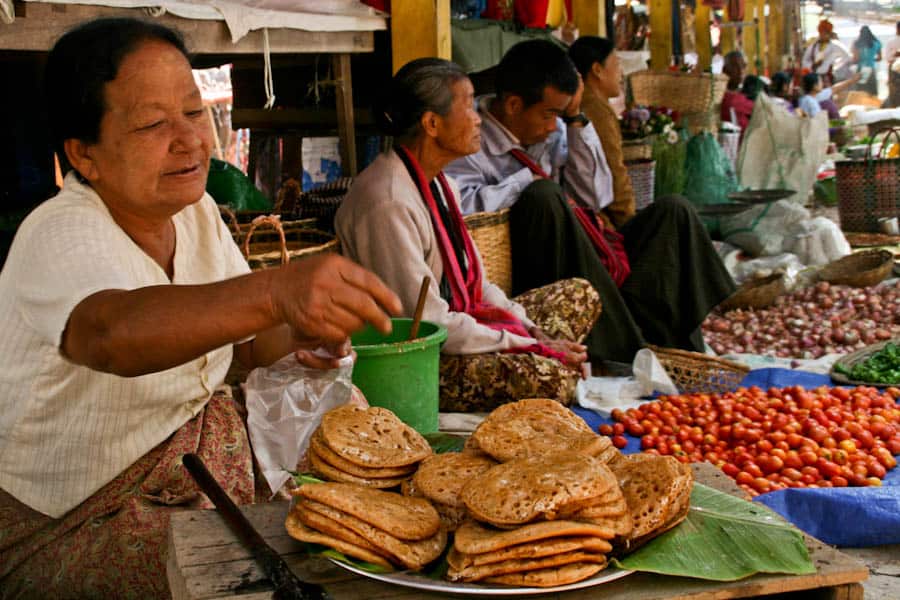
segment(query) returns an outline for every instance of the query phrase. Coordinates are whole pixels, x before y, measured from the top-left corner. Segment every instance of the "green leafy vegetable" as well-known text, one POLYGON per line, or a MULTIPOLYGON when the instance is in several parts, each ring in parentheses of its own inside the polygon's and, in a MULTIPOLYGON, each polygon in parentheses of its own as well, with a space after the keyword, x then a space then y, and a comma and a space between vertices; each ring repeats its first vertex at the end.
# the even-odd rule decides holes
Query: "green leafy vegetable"
POLYGON ((691 507, 685 521, 628 556, 612 561, 622 568, 672 575, 723 581, 738 580, 760 572, 771 573, 807 574, 815 572, 801 533, 765 506, 743 500, 695 482, 691 498, 691 507))
POLYGON ((439 454, 449 452, 460 452, 463 448, 465 441, 465 437, 447 433, 435 432, 422 435, 431 447, 434 453, 439 454))
POLYGON ((883 348, 866 359, 848 368, 839 362, 834 365, 834 370, 851 378, 852 380, 883 384, 895 384, 900 383, 900 346, 889 341, 883 348))

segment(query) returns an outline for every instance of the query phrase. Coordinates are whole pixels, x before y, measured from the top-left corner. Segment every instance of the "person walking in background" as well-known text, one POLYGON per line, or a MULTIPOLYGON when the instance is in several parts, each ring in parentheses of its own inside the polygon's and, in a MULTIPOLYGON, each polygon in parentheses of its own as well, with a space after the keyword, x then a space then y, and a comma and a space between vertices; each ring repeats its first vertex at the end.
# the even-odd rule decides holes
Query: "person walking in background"
POLYGON ((878 86, 875 68, 876 64, 882 57, 882 44, 874 35, 868 26, 861 26, 858 38, 854 41, 852 49, 854 63, 857 67, 857 72, 861 77, 853 88, 877 97, 878 93, 878 86))
POLYGON ((888 96, 882 107, 887 108, 900 106, 900 21, 897 21, 895 36, 886 42, 884 48, 883 55, 888 71, 888 96))

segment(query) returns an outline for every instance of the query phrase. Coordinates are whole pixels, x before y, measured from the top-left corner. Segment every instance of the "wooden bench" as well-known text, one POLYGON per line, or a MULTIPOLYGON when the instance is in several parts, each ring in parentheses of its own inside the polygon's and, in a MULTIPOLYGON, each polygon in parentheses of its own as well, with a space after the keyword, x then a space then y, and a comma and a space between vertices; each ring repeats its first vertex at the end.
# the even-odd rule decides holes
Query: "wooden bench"
MULTIPOLYGON (((684 600, 718 600, 772 594, 786 594, 778 598, 807 598, 819 600, 863 600, 863 589, 859 582, 867 578, 868 570, 864 564, 809 536, 803 535, 817 572, 810 575, 759 574, 739 581, 721 582, 638 573, 594 587, 552 595, 561 600, 584 600, 601 597, 605 600, 661 600, 665 598, 684 600)), ((169 527, 167 573, 174 600, 196 600, 212 598, 228 598, 236 600, 268 600, 272 598, 272 587, 259 568, 216 511, 186 511, 174 514, 169 527)), ((284 522, 288 507, 287 501, 244 507, 245 514, 271 546, 280 553, 301 579, 322 584, 334 600, 366 600, 376 598, 383 600, 440 599, 448 596, 393 585, 357 576, 320 557, 309 557, 301 544, 286 534, 284 522)), ((728 477, 710 464, 692 464, 698 482, 743 497, 743 491, 728 477)))

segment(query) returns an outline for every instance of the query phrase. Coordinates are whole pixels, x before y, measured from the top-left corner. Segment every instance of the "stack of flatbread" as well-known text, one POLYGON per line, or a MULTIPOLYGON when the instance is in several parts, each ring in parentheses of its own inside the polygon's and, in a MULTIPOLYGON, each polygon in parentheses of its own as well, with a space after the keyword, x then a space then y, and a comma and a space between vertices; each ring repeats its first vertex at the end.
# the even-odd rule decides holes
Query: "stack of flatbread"
POLYGON ((286 528, 291 536, 301 541, 329 546, 351 557, 388 568, 420 569, 440 556, 447 544, 447 533, 441 528, 438 514, 428 501, 422 498, 414 498, 355 484, 336 483, 304 484, 291 493, 299 498, 287 517, 286 528))
POLYGON ((693 482, 693 472, 689 466, 672 457, 646 454, 635 454, 626 456, 611 467, 621 489, 632 516, 633 526, 631 533, 618 541, 622 552, 630 552, 683 521, 688 513, 693 482))
POLYGON ((476 429, 467 442, 466 451, 470 453, 485 453, 500 462, 504 462, 532 455, 544 455, 562 450, 569 450, 593 457, 606 464, 611 464, 623 456, 612 444, 610 439, 595 432, 577 415, 556 401, 549 399, 525 399, 503 405, 492 411, 476 429))
POLYGON ((457 529, 453 547, 448 556, 449 569, 447 575, 450 580, 471 582, 476 581, 546 587, 576 582, 604 569, 615 538, 631 534, 631 516, 615 477, 606 465, 592 456, 575 451, 557 451, 543 455, 532 455, 507 461, 471 478, 462 489, 461 497, 473 521, 467 521, 457 529))
POLYGON ((486 455, 449 452, 429 457, 422 461, 412 478, 402 484, 401 490, 404 495, 424 497, 430 500, 440 516, 443 527, 448 531, 455 531, 463 521, 467 519, 468 513, 461 497, 462 488, 471 478, 480 474, 498 463, 486 455))
POLYGON ((404 423, 390 410, 377 407, 361 408, 349 405, 345 405, 330 411, 323 416, 321 424, 312 435, 308 455, 311 471, 324 480, 357 484, 375 488, 386 489, 398 486, 415 472, 418 463, 432 454, 431 446, 419 433, 404 423))

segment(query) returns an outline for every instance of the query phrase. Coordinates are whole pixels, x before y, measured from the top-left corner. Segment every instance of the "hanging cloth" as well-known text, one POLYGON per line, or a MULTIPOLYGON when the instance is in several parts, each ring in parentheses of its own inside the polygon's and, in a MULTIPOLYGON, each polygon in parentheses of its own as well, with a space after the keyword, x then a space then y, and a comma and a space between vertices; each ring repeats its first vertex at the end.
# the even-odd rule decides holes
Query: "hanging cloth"
MULTIPOLYGON (((585 232, 591 241, 602 263, 617 286, 621 287, 631 272, 627 254, 624 245, 624 239, 622 235, 604 226, 598 219, 593 210, 580 204, 569 196, 568 202, 585 232)), ((509 153, 535 174, 548 179, 548 175, 533 159, 520 149, 512 148, 509 153)))
MULTIPOLYGON (((409 150, 402 146, 397 146, 396 151, 406 167, 429 211, 441 255, 443 268, 451 293, 449 304, 452 311, 468 313, 481 324, 498 331, 505 331, 524 337, 531 337, 523 323, 511 313, 482 300, 482 275, 480 263, 477 259, 473 241, 466 227, 457 203, 443 172, 438 174, 437 180, 446 203, 446 210, 442 211, 420 166, 409 150), (457 256, 464 256, 467 267, 465 272, 457 256), (454 248, 454 237, 458 244, 462 243, 462 248, 454 248)), ((529 346, 506 350, 511 353, 533 353, 565 362, 565 355, 541 343, 536 343, 529 346)))

